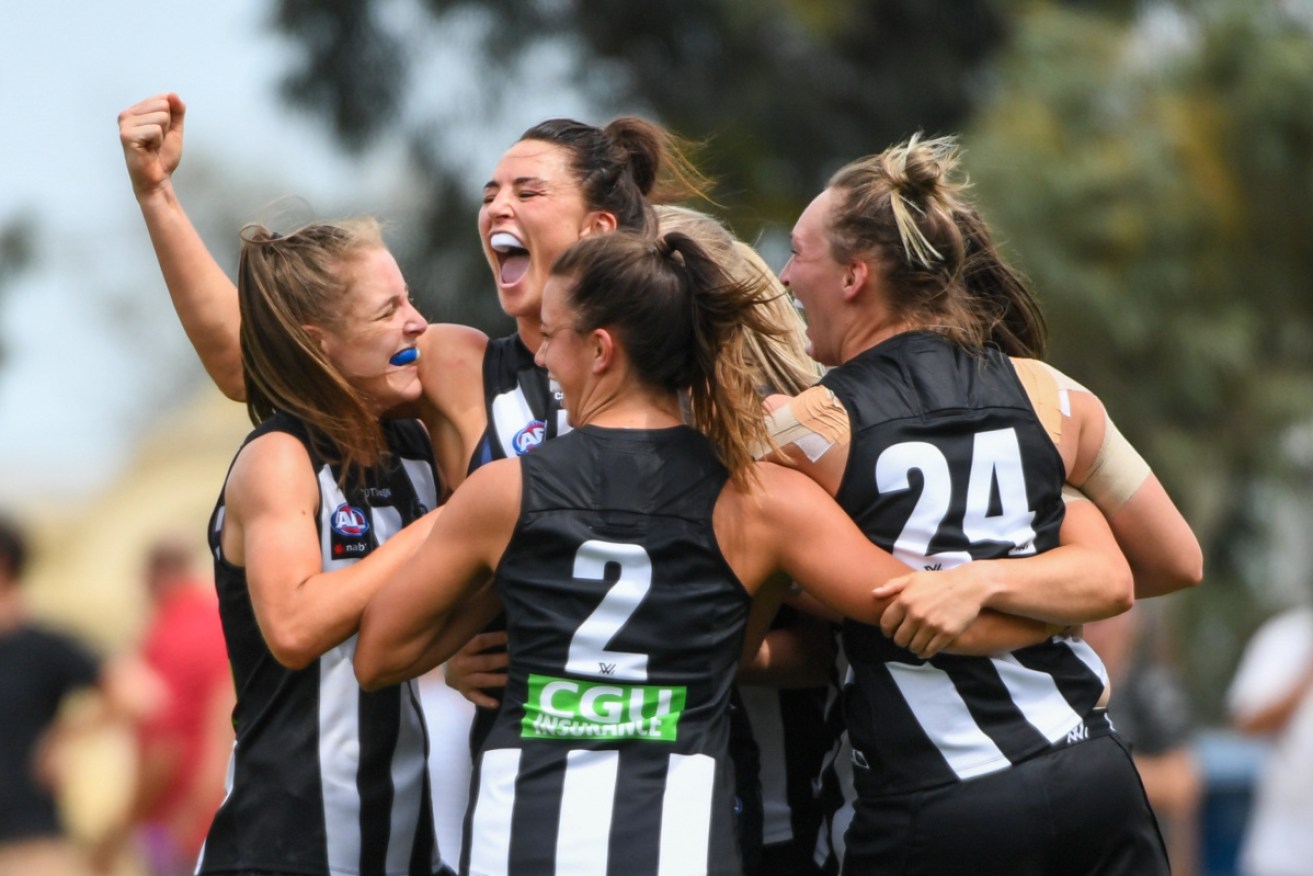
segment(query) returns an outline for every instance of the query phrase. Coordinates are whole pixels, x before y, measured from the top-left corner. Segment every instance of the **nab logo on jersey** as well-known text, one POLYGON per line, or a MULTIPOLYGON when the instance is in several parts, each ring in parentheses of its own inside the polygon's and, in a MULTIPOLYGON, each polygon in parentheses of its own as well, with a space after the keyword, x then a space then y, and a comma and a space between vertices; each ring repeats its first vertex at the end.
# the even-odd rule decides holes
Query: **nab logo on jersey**
POLYGON ((515 434, 512 440, 512 444, 517 454, 522 455, 532 450, 542 443, 545 437, 546 423, 540 420, 532 420, 525 427, 515 434))
POLYGON ((333 512, 330 520, 331 536, 331 555, 333 559, 356 559, 367 555, 372 549, 372 542, 368 535, 370 527, 368 519, 363 510, 347 503, 342 503, 333 512))

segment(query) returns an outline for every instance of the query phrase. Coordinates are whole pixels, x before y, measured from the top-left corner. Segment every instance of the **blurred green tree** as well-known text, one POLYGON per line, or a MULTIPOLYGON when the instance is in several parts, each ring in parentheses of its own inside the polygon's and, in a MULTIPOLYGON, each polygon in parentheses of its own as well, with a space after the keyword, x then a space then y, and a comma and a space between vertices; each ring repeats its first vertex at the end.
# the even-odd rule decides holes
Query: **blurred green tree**
MULTIPOLYGON (((27 269, 34 257, 36 233, 32 219, 22 214, 11 217, 0 224, 0 300, 13 279, 27 269)), ((0 367, 4 363, 6 352, 3 338, 0 338, 0 367)))
MULTIPOLYGON (((285 82, 285 97, 325 119, 343 145, 359 151, 382 138, 405 138, 425 190, 413 246, 397 248, 413 287, 447 318, 465 321, 496 332, 506 329, 488 285, 487 270, 471 231, 479 185, 438 153, 451 126, 477 126, 500 107, 516 106, 525 83, 541 76, 553 57, 565 58, 567 80, 598 113, 595 124, 627 111, 657 118, 683 136, 704 143, 697 158, 718 184, 713 197, 741 234, 750 238, 767 226, 787 227, 833 169, 854 155, 871 152, 918 129, 954 130, 961 125, 982 88, 985 63, 1005 39, 1007 18, 996 0, 968 0, 947 4, 900 0, 864 4, 835 0, 655 0, 630 4, 596 0, 423 0, 409 17, 392 14, 386 4, 336 0, 281 0, 275 21, 300 54, 285 82), (475 61, 480 91, 477 99, 440 111, 408 112, 408 94, 423 88, 416 75, 443 76, 434 53, 454 54, 453 40, 475 61)), ((486 172, 509 141, 489 143, 486 172)), ((541 119, 530 107, 511 136, 541 119)))
POLYGON ((1219 716, 1220 697, 1242 639, 1278 599, 1268 587, 1278 558, 1263 542, 1272 504, 1299 469, 1283 447, 1291 429, 1313 415, 1313 250, 1307 245, 1313 220, 1313 34, 1281 4, 1227 0, 1188 6, 1161 4, 1128 27, 1087 9, 1034 5, 1017 21, 1016 40, 999 69, 996 92, 974 121, 968 141, 968 160, 981 202, 1039 291, 1051 325, 1053 362, 1098 392, 1131 440, 1142 448, 1195 527, 1207 556, 1206 586, 1170 604, 1195 695, 1207 716, 1219 716))
MULTIPOLYGON (((1200 0, 1194 3, 1072 0, 850 3, 843 0, 654 0, 637 4, 589 0, 421 0, 408 6, 340 0, 280 0, 275 21, 298 51, 284 87, 289 100, 323 118, 346 147, 360 151, 381 140, 404 142, 415 169, 417 216, 399 254, 413 286, 442 317, 505 332, 472 231, 479 182, 444 153, 455 132, 486 131, 520 111, 527 85, 560 68, 600 121, 622 112, 643 113, 704 144, 699 162, 720 183, 713 196, 741 236, 780 235, 836 166, 910 135, 962 132, 982 209, 1035 283, 1051 321, 1054 362, 1100 394, 1127 435, 1143 450, 1198 531, 1207 555, 1207 585, 1166 602, 1202 713, 1214 717, 1240 642, 1275 600, 1268 588, 1276 560, 1266 544, 1273 504, 1302 483, 1283 442, 1313 407, 1313 299, 1305 290, 1313 270, 1313 87, 1313 45, 1307 13, 1279 0, 1200 0), (451 63, 472 63, 477 98, 452 101, 451 63)), ((481 149, 485 173, 509 139, 481 149)), ((530 108, 509 136, 540 119, 530 108)))

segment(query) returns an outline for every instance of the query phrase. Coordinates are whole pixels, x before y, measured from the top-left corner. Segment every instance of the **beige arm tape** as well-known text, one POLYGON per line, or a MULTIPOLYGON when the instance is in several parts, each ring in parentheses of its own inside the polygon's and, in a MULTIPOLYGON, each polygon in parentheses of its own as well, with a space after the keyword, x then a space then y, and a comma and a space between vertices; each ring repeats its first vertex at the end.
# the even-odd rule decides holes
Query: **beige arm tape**
POLYGON ((1019 378, 1041 422, 1056 446, 1060 445, 1063 415, 1070 416, 1070 406, 1067 396, 1058 380, 1059 376, 1066 377, 1037 359, 1013 358, 1012 362, 1019 378))
MULTIPOLYGON (((1080 492, 1087 497, 1107 516, 1114 515, 1139 488, 1152 472, 1148 464, 1119 431, 1104 409, 1105 427, 1103 440, 1085 481, 1079 487, 1080 492)), ((1071 391, 1089 392, 1085 387, 1046 363, 1031 359, 1012 359, 1018 374, 1031 399, 1039 417, 1056 444, 1060 440, 1062 418, 1071 416, 1069 395, 1071 391)), ((1078 497, 1067 495, 1063 497, 1070 501, 1078 497)))
POLYGON ((1087 478, 1080 488, 1106 516, 1110 516, 1122 507, 1149 477, 1151 469, 1144 459, 1124 437, 1107 415, 1105 409, 1105 429, 1103 441, 1087 478))
MULTIPOLYGON (((851 439, 851 430, 847 412, 829 389, 818 385, 806 390, 784 405, 767 414, 767 427, 773 441, 781 449, 793 443, 813 464, 835 446, 847 446, 851 439)), ((763 450, 758 455, 765 455, 769 450, 763 450)))

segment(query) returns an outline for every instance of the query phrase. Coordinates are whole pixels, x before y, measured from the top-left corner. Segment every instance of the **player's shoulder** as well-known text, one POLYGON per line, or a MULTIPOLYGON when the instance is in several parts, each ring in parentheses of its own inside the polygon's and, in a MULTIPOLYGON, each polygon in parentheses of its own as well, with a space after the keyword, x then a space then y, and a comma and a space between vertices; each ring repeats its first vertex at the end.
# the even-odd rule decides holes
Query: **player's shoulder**
POLYGON ((438 323, 430 325, 418 341, 424 358, 445 363, 470 361, 480 363, 490 340, 485 333, 474 327, 452 323, 438 323))

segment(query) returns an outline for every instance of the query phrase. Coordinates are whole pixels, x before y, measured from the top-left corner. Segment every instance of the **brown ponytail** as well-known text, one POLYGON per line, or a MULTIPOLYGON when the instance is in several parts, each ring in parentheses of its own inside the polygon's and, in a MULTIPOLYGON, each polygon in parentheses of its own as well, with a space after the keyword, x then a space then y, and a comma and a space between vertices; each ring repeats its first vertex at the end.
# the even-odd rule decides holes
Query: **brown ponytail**
POLYGON ((619 232, 585 238, 565 251, 553 267, 553 274, 572 279, 569 303, 581 332, 607 326, 622 344, 635 375, 646 384, 667 393, 688 392, 691 424, 710 438, 735 482, 744 488, 750 484, 754 449, 768 440, 753 368, 745 361, 745 329, 772 336, 782 331, 764 315, 759 285, 733 281, 699 244, 682 233, 669 233, 652 240, 631 233, 619 232))

